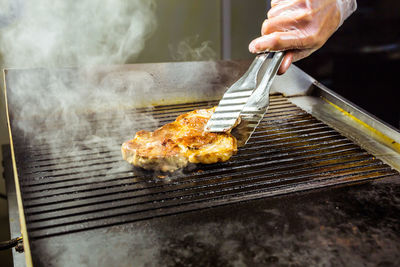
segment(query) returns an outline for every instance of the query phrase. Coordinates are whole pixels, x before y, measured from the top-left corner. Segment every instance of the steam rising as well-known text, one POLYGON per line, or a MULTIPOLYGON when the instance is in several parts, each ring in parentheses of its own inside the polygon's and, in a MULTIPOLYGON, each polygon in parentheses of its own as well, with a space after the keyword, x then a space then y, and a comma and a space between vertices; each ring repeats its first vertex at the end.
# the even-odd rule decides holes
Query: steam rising
MULTIPOLYGON (((8 68, 46 68, 44 69, 8 71, 8 89, 16 127, 20 130, 17 136, 23 136, 32 145, 38 145, 52 153, 54 158, 61 158, 61 163, 69 156, 73 157, 77 163, 73 170, 90 164, 78 161, 85 159, 87 153, 103 157, 120 156, 120 144, 141 128, 152 128, 156 125, 152 118, 140 118, 133 116, 132 109, 127 109, 136 101, 138 95, 144 96, 153 85, 153 79, 148 72, 136 71, 121 71, 116 68, 110 68, 102 74, 93 65, 122 64, 138 55, 144 48, 146 39, 154 32, 156 25, 154 10, 154 1, 144 0, 108 0, 60 1, 42 0, 30 1, 19 0, 8 2, 0 13, 0 51, 4 65, 8 68), (145 125, 137 125, 138 120, 146 121, 145 125), (75 66, 79 67, 79 71, 67 68, 75 66)), ((119 163, 110 165, 111 170, 129 167, 122 159, 119 163)), ((92 171, 89 166, 81 171, 92 171)))
MULTIPOLYGON (((82 166, 82 170, 91 171, 90 162, 85 162, 87 153, 105 158, 111 156, 120 161, 109 165, 112 170, 131 167, 120 158, 120 147, 123 142, 132 138, 134 133, 140 129, 155 129, 158 123, 150 116, 133 114, 132 107, 143 98, 147 97, 155 87, 153 78, 148 72, 122 70, 117 67, 108 67, 103 71, 98 69, 100 65, 121 64, 136 57, 144 48, 146 39, 155 31, 156 25, 154 0, 104 0, 62 1, 40 0, 33 1, 23 0, 9 1, 0 13, 0 53, 7 68, 30 69, 9 72, 7 76, 10 101, 15 121, 14 125, 20 130, 17 136, 22 136, 33 146, 45 147, 58 159, 71 157, 82 166), (78 71, 67 67, 79 67, 78 71)), ((199 35, 185 39, 175 47, 169 47, 174 60, 207 60, 216 59, 216 53, 210 47, 211 42, 199 41, 199 35)), ((188 84, 192 84, 194 78, 188 74, 188 84)))
POLYGON ((210 47, 211 43, 210 41, 204 41, 200 43, 199 38, 199 34, 194 36, 188 37, 183 40, 175 47, 171 45, 169 47, 170 52, 173 59, 177 61, 190 61, 211 60, 216 60, 217 56, 216 52, 210 47))
POLYGON ((144 0, 104 0, 62 1, 40 0, 31 1, 29 0, 9 1, 7 14, 2 15, 0 38, 0 46, 6 67, 60 67, 97 64, 124 63, 128 58, 137 56, 144 47, 146 39, 155 29, 154 1, 144 0))

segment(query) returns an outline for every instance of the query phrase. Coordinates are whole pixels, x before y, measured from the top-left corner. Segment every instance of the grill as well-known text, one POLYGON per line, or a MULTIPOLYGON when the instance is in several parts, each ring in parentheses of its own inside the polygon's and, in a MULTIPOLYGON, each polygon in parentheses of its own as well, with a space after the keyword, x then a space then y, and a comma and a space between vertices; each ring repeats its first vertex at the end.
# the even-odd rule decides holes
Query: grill
MULTIPOLYGON (((63 159, 63 144, 56 146, 58 150, 49 152, 46 145, 32 146, 16 136, 16 161, 22 163, 18 169, 28 231, 32 240, 84 230, 147 219, 159 216, 257 198, 313 188, 383 177, 396 174, 389 166, 383 163, 330 127, 314 118, 281 96, 276 96, 271 99, 270 109, 250 141, 229 162, 210 165, 198 166, 193 170, 186 170, 182 173, 165 181, 152 177, 153 173, 136 174, 132 171, 114 172, 108 171, 121 161, 120 148, 116 147, 111 151, 105 149, 98 151, 102 143, 80 144, 87 148, 77 151, 77 158, 85 160, 76 161, 72 158, 63 159), (91 146, 97 150, 93 153, 90 148, 91 146)), ((217 103, 194 103, 182 105, 158 106, 151 111, 141 110, 136 112, 147 113, 161 120, 160 125, 173 121, 179 114, 200 108, 209 108, 217 103)), ((103 123, 112 125, 120 121, 114 119, 103 123)), ((140 121, 139 125, 145 125, 146 121, 140 121)), ((133 118, 139 116, 132 111, 133 118)))
POLYGON ((239 202, 319 188, 364 182, 368 180, 398 175, 397 171, 330 126, 299 107, 282 94, 272 95, 269 110, 246 146, 239 149, 238 153, 228 162, 209 165, 190 166, 180 172, 170 175, 135 169, 122 161, 119 146, 111 146, 103 144, 104 139, 113 139, 121 143, 139 129, 152 130, 175 119, 178 115, 195 109, 208 108, 216 105, 217 101, 198 101, 187 103, 160 105, 149 108, 128 109, 124 114, 135 119, 136 130, 129 126, 118 127, 122 119, 121 115, 111 111, 83 114, 94 129, 98 125, 108 125, 95 133, 103 138, 99 141, 86 139, 87 131, 78 129, 78 135, 74 136, 74 151, 66 154, 71 144, 55 138, 52 132, 59 126, 56 121, 52 123, 52 128, 40 133, 43 137, 39 142, 30 138, 15 125, 24 118, 13 115, 11 102, 9 106, 14 154, 28 237, 33 248, 41 240, 97 229, 106 229, 119 225, 132 224, 158 217, 176 214, 239 202), (158 124, 149 121, 149 117, 156 119, 158 124))

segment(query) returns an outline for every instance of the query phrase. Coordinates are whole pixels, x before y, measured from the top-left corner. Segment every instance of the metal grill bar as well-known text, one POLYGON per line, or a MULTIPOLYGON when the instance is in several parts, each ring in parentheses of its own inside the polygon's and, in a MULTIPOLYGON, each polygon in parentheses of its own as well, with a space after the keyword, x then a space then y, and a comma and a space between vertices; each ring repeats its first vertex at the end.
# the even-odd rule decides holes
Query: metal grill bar
MULTIPOLYGON (((73 216, 74 212, 78 212, 79 208, 91 206, 85 211, 94 210, 104 210, 107 205, 103 205, 99 206, 99 204, 108 204, 112 208, 120 207, 120 201, 125 201, 129 206, 138 204, 137 199, 146 199, 146 202, 154 202, 162 199, 167 200, 165 194, 169 197, 173 197, 177 193, 184 191, 189 191, 194 192, 197 190, 207 187, 210 189, 215 187, 219 188, 223 185, 241 184, 242 188, 254 186, 257 179, 252 179, 251 184, 246 186, 245 183, 249 180, 244 177, 258 173, 245 173, 243 178, 234 176, 232 180, 226 181, 219 179, 221 178, 210 179, 201 179, 197 182, 190 181, 183 187, 184 183, 180 185, 175 185, 171 188, 167 188, 160 186, 153 186, 151 193, 146 193, 147 188, 135 188, 130 190, 131 194, 123 196, 118 195, 111 199, 114 203, 110 204, 106 202, 110 200, 104 201, 94 200, 90 204, 85 201, 82 203, 82 198, 75 198, 73 199, 79 201, 72 206, 69 204, 70 199, 62 201, 58 201, 56 206, 49 206, 49 202, 45 203, 40 203, 40 206, 36 206, 36 209, 32 209, 27 215, 31 216, 44 213, 61 214, 65 217, 73 216), (70 209, 70 212, 67 216, 62 210, 70 209), (65 205, 59 203, 68 203, 65 205), (213 185, 209 185, 211 181, 213 185), (138 198, 134 200, 133 198, 138 198)), ((347 161, 355 166, 359 165, 365 167, 379 165, 379 163, 372 163, 366 159, 360 158, 355 161, 347 161)), ((338 168, 337 164, 322 165, 330 171, 329 174, 336 172, 343 171, 338 168)), ((293 174, 316 170, 316 168, 305 168, 291 174, 292 175, 287 181, 297 176, 293 174)), ((107 195, 119 194, 113 189, 112 191, 104 194, 98 194, 97 197, 103 197, 107 195)), ((278 171, 279 176, 288 174, 288 170, 278 171)), ((260 176, 259 179, 264 180, 270 176, 260 176)), ((311 175, 306 177, 309 178, 319 174, 309 174, 311 175)), ((271 184, 276 181, 272 180, 271 184)), ((285 180, 281 180, 278 182, 282 182, 285 180)), ((55 219, 51 217, 47 219, 55 219)), ((96 197, 94 194, 92 198, 96 197)))
MULTIPOLYGON (((182 109, 181 108, 173 112, 169 112, 168 116, 152 116, 152 118, 158 121, 158 125, 154 125, 154 123, 148 123, 148 116, 143 116, 143 118, 135 117, 135 122, 136 126, 140 121, 140 129, 127 129, 128 133, 132 133, 138 130, 144 129, 151 130, 155 127, 159 127, 165 124, 174 120, 179 115, 190 111, 197 108, 208 108, 214 106, 215 102, 210 103, 206 106, 189 106, 188 108, 182 109)), ((294 105, 288 102, 283 106, 279 107, 279 111, 275 111, 271 106, 269 114, 265 118, 276 118, 276 113, 278 116, 287 115, 294 112, 298 115, 298 108, 294 105)), ((40 153, 48 152, 50 146, 54 147, 55 144, 58 148, 69 148, 68 144, 65 144, 53 138, 41 145, 40 153)), ((107 134, 114 133, 111 129, 119 129, 114 132, 120 135, 121 127, 116 127, 114 123, 120 121, 120 117, 116 116, 112 116, 112 119, 108 116, 101 118, 102 116, 97 120, 112 120, 108 127, 105 129, 107 134)), ((36 154, 38 150, 38 145, 31 146, 29 145, 25 146, 17 144, 15 149, 18 151, 31 151, 36 154)), ((84 136, 85 132, 74 131, 75 134, 84 136)), ((64 125, 59 124, 54 124, 52 129, 58 129, 56 128, 64 125)), ((90 145, 90 142, 84 141, 84 145, 90 145)), ((76 140, 78 146, 79 144, 79 140, 76 140)), ((307 114, 304 111, 303 114, 307 114)), ((41 135, 45 136, 45 133, 41 135)), ((51 132, 49 136, 51 138, 51 132)))
MULTIPOLYGON (((98 164, 102 164, 113 163, 120 160, 120 150, 107 153, 108 154, 103 153, 99 155, 91 155, 94 156, 88 159, 84 159, 80 162, 72 161, 62 162, 61 159, 59 163, 50 163, 43 166, 36 166, 34 169, 30 168, 31 169, 24 168, 24 174, 34 174, 38 173, 41 175, 46 172, 51 172, 52 175, 56 175, 60 174, 56 171, 68 170, 68 173, 72 173, 74 168, 84 167, 86 168, 98 164), (53 169, 49 169, 50 166, 53 166, 53 169)), ((304 137, 306 132, 307 136, 314 136, 319 134, 330 133, 334 133, 333 131, 325 126, 320 127, 316 127, 307 129, 301 129, 294 131, 288 132, 284 134, 277 133, 267 134, 261 134, 264 133, 268 133, 268 131, 262 131, 261 129, 253 140, 252 144, 257 143, 258 146, 265 146, 264 138, 270 138, 268 144, 272 141, 276 141, 281 140, 283 136, 287 137, 297 133, 299 137, 304 137), (279 136, 279 138, 274 138, 275 136, 279 136)), ((247 149, 254 148, 254 146, 250 146, 245 148, 247 149)))
MULTIPOLYGON (((42 199, 45 197, 50 197, 47 195, 45 195, 41 192, 48 192, 52 188, 52 192, 51 196, 66 195, 73 193, 76 198, 76 194, 80 192, 92 191, 102 189, 109 189, 113 187, 127 186, 129 184, 118 184, 108 185, 103 182, 100 188, 93 187, 93 183, 88 184, 86 189, 82 189, 78 190, 75 184, 75 188, 69 188, 72 186, 67 186, 63 185, 61 188, 53 187, 44 187, 41 189, 32 190, 26 189, 26 199, 42 199), (39 194, 35 197, 35 193, 39 194), (56 191, 59 190, 60 192, 56 191)), ((318 156, 310 157, 299 157, 294 156, 292 159, 295 161, 298 160, 302 160, 308 158, 313 158, 327 155, 329 152, 316 155, 318 156)), ((257 165, 258 162, 262 162, 266 158, 258 156, 254 158, 252 166, 257 165)), ((343 149, 335 151, 335 153, 341 153, 345 154, 348 151, 354 151, 357 149, 351 148, 346 148, 348 149, 343 149)), ((242 160, 242 163, 249 163, 249 160, 242 160)), ((240 168, 241 172, 245 170, 245 168, 240 168)), ((212 175, 212 172, 208 172, 207 175, 212 175)), ((279 160, 280 163, 284 162, 284 160, 279 160)), ((279 158, 283 158, 285 156, 276 157, 279 158)), ((233 169, 237 166, 232 166, 233 169)), ((297 153, 303 153, 302 151, 297 153)), ((270 159, 273 160, 272 156, 270 159)), ((78 185, 81 186, 83 185, 78 185)), ((145 187, 148 188, 150 187, 145 187)))
MULTIPOLYGON (((140 198, 135 199, 131 198, 124 201, 119 201, 117 206, 108 202, 104 203, 100 203, 90 206, 76 207, 69 209, 63 209, 52 211, 45 211, 28 214, 30 222, 32 223, 31 227, 35 227, 38 225, 41 227, 56 227, 62 224, 69 223, 80 223, 89 220, 94 220, 98 218, 99 213, 107 211, 113 214, 117 214, 118 211, 129 212, 135 212, 139 211, 136 206, 144 207, 143 205, 151 204, 161 201, 161 197, 160 197, 145 201, 140 201, 140 198), (39 222, 46 222, 47 225, 37 224, 39 222), (66 215, 66 210, 69 214, 66 215)), ((163 206, 159 206, 159 208, 168 206, 167 202, 171 200, 180 199, 193 198, 201 191, 201 195, 209 195, 217 193, 221 190, 226 192, 235 189, 239 188, 243 190, 254 187, 269 185, 274 184, 264 181, 255 180, 251 185, 245 186, 232 183, 221 184, 216 183, 214 187, 203 186, 194 191, 194 194, 186 195, 175 193, 173 197, 163 197, 163 206), (214 188, 218 187, 217 192, 214 188), (204 191, 205 188, 210 191, 204 191)), ((374 165, 369 165, 369 169, 365 168, 364 172, 366 173, 377 170, 373 170, 374 165)), ((299 175, 295 178, 297 179, 305 178, 299 175)), ((387 170, 384 168, 378 169, 382 171, 387 170)), ((284 184, 285 180, 279 183, 284 184)), ((338 170, 335 174, 340 173, 338 170)))
MULTIPOLYGON (((62 183, 62 185, 52 184, 46 184, 48 183, 40 184, 27 185, 28 188, 24 191, 27 193, 44 191, 50 189, 54 189, 52 190, 58 189, 69 188, 72 186, 78 186, 89 185, 93 186, 93 185, 98 183, 104 185, 105 180, 101 179, 101 177, 97 177, 94 179, 90 179, 90 181, 85 182, 86 180, 74 181, 70 183, 62 183)), ((270 152, 271 153, 278 152, 278 151, 282 152, 287 151, 295 151, 299 150, 299 153, 303 153, 308 150, 308 151, 319 150, 321 145, 317 143, 317 144, 310 143, 310 144, 298 146, 293 146, 293 150, 285 148, 279 149, 270 149, 264 152, 266 153, 270 152)), ((329 141, 324 144, 332 144, 331 148, 336 148, 350 146, 353 144, 344 139, 339 139, 337 140, 329 141)), ((120 179, 132 179, 131 175, 120 179)), ((254 156, 257 156, 257 152, 254 152, 254 156)), ((329 146, 326 146, 325 149, 329 149, 329 146)))
MULTIPOLYGON (((46 176, 42 173, 36 174, 31 176, 30 179, 25 179, 29 187, 30 187, 36 184, 42 184, 53 183, 69 181, 69 179, 73 179, 80 180, 86 177, 90 177, 90 172, 92 171, 97 173, 103 169, 107 171, 116 163, 112 161, 109 163, 103 161, 101 166, 95 165, 89 170, 86 165, 80 173, 79 169, 71 172, 67 170, 58 172, 52 172, 50 175, 46 176), (52 180, 47 182, 46 178, 50 178, 52 180)), ((244 151, 249 151, 250 155, 250 156, 254 156, 254 150, 259 150, 264 148, 268 149, 269 143, 276 141, 275 142, 290 140, 290 137, 286 137, 282 138, 277 138, 266 143, 260 142, 252 142, 252 144, 260 146, 250 151, 250 148, 245 148, 244 151)), ((304 142, 308 141, 307 137, 314 137, 309 141, 318 140, 321 138, 325 138, 336 137, 334 132, 332 136, 330 135, 326 135, 320 136, 325 133, 316 133, 307 135, 305 134, 299 136, 300 141, 304 142)), ((21 184, 24 185, 25 180, 21 180, 21 184)), ((78 168, 81 166, 79 162, 77 162, 78 168)), ((244 156, 248 154, 244 154, 240 156, 244 156)), ((208 168, 206 166, 202 168, 208 168)), ((230 164, 229 162, 225 164, 230 164)), ((218 164, 214 166, 219 166, 218 164)), ((238 163, 241 164, 241 162, 238 163)))
MULTIPOLYGON (((24 158, 24 163, 28 163, 32 162, 36 164, 34 165, 25 164, 23 168, 34 168, 38 167, 37 163, 42 161, 48 164, 48 160, 57 160, 57 164, 61 163, 66 158, 70 159, 74 162, 76 162, 76 156, 88 156, 103 153, 110 153, 109 147, 104 146, 100 143, 95 143, 91 144, 96 148, 97 152, 93 152, 91 149, 87 148, 80 150, 80 151, 66 157, 63 153, 63 147, 56 147, 58 151, 53 151, 49 148, 47 153, 43 155, 43 154, 36 153, 32 151, 32 156, 24 158)), ((292 121, 289 123, 282 123, 282 126, 289 124, 294 126, 290 127, 288 125, 286 129, 284 128, 280 129, 280 130, 292 129, 296 129, 300 126, 295 126, 299 123, 303 124, 305 128, 314 126, 315 125, 319 126, 322 124, 318 122, 317 123, 313 123, 309 121, 305 123, 303 119, 299 121, 292 121)), ((259 132, 258 130, 254 135, 259 137, 261 133, 266 131, 261 131, 267 127, 263 122, 259 127, 259 132)), ((268 141, 272 141, 274 142, 278 140, 274 139, 268 139, 268 141)), ((25 152, 29 153, 31 151, 27 150, 25 152)))
MULTIPOLYGON (((169 180, 157 179, 149 172, 138 172, 122 161, 119 146, 110 147, 99 141, 88 141, 78 136, 85 134, 84 130, 76 132, 78 137, 73 143, 77 150, 72 153, 64 154, 70 145, 51 138, 45 142, 35 143, 14 134, 16 157, 28 230, 32 239, 42 238, 125 223, 129 223, 150 218, 274 195, 341 184, 359 182, 394 175, 398 173, 322 122, 314 118, 281 96, 271 96, 269 110, 250 140, 229 162, 207 165, 201 165, 185 170, 169 180)), ((187 104, 130 110, 122 116, 133 116, 141 128, 150 130, 172 121, 180 114, 196 109, 212 107, 217 102, 199 102, 187 104), (158 125, 146 122, 149 116, 158 120, 158 125)), ((119 138, 121 143, 139 129, 126 129, 114 131, 122 114, 88 114, 89 122, 95 124, 107 124, 103 132, 96 133, 109 138, 119 138)), ((51 129, 43 135, 51 137, 53 133, 51 129)))
MULTIPOLYGON (((197 195, 207 195, 217 193, 221 191, 228 191, 233 190, 237 187, 231 185, 238 185, 238 188, 242 189, 256 187, 260 185, 273 184, 282 184, 292 179, 306 179, 310 176, 298 175, 288 178, 287 180, 278 182, 274 180, 271 181, 263 179, 263 177, 259 177, 250 184, 248 185, 240 185, 236 182, 229 181, 224 183, 215 183, 196 188, 196 190, 191 189, 189 195, 185 190, 169 191, 167 197, 160 196, 150 199, 146 199, 140 195, 135 198, 133 196, 123 203, 118 205, 110 203, 107 205, 97 205, 84 208, 73 208, 70 213, 66 214, 64 210, 57 210, 49 212, 35 213, 37 215, 28 215, 32 227, 36 226, 35 222, 46 221, 49 227, 55 227, 59 224, 64 223, 79 223, 87 220, 91 220, 103 215, 96 212, 109 210, 114 214, 122 211, 119 209, 124 209, 123 212, 127 212, 124 208, 134 211, 138 210, 137 205, 140 209, 143 208, 143 204, 151 204, 162 201, 163 205, 168 205, 166 202, 177 199, 183 199, 195 197, 197 195), (208 189, 205 191, 202 189, 208 189), (68 217, 74 217, 72 219, 68 217)), ((362 171, 374 171, 376 166, 381 164, 377 163, 370 164, 364 163, 353 163, 352 167, 347 168, 343 170, 334 169, 334 173, 344 173, 344 172, 361 166, 365 169, 362 171)), ((386 167, 376 169, 379 170, 384 170, 388 168, 386 167)))

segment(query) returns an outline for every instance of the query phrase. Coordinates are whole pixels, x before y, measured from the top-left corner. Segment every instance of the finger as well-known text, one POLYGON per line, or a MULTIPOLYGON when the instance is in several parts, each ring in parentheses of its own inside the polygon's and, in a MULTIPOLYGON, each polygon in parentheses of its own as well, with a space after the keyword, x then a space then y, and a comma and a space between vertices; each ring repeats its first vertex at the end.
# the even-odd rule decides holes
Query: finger
POLYGON ((319 49, 315 48, 311 48, 309 49, 299 50, 295 50, 293 51, 294 53, 292 62, 295 62, 307 57, 319 49))
POLYGON ((249 50, 253 53, 257 53, 267 51, 280 51, 296 49, 303 49, 311 47, 312 43, 310 43, 310 39, 308 37, 304 37, 300 31, 292 31, 288 32, 274 32, 270 34, 262 36, 253 40, 249 45, 249 50))
POLYGON ((271 0, 271 8, 279 4, 279 2, 282 2, 279 0, 271 0))
POLYGON ((290 16, 292 12, 297 12, 298 10, 302 10, 303 5, 304 5, 303 1, 298 1, 289 0, 285 1, 279 1, 275 4, 271 4, 271 9, 268 11, 267 16, 268 18, 272 18, 274 17, 288 14, 290 16))
POLYGON ((271 0, 271 8, 275 6, 284 4, 293 2, 293 0, 271 0))
POLYGON ((294 52, 292 51, 287 51, 283 59, 277 74, 280 75, 284 74, 289 68, 293 60, 294 52))
POLYGON ((299 21, 298 21, 292 18, 294 17, 282 16, 278 16, 280 17, 276 17, 269 19, 264 20, 261 30, 261 35, 266 35, 275 32, 284 32, 291 31, 295 30, 300 27, 299 21))

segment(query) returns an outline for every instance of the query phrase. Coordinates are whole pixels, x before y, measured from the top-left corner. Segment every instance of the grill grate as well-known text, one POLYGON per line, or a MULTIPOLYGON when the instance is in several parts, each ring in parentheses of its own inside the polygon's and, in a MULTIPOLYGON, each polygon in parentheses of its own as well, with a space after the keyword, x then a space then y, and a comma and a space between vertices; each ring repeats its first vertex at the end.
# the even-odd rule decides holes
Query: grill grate
MULTIPOLYGON (((95 141, 76 140, 75 145, 81 149, 67 155, 63 152, 70 145, 53 139, 36 145, 13 130, 16 159, 28 231, 31 239, 37 239, 74 232, 132 222, 170 214, 292 192, 341 184, 359 182, 399 174, 388 166, 322 122, 318 120, 291 103, 284 96, 272 96, 269 110, 250 140, 229 162, 198 166, 184 170, 171 179, 155 179, 150 173, 133 170, 121 158, 119 146, 109 147, 95 141)), ((195 103, 132 110, 129 115, 137 118, 142 128, 154 129, 154 123, 147 123, 149 115, 157 119, 161 125, 174 120, 179 114, 200 108, 207 108, 217 104, 213 102, 199 102, 195 103)), ((111 130, 120 120, 117 114, 102 120, 96 117, 89 121, 94 124, 99 123, 108 125, 103 133, 122 142, 128 134, 140 129, 111 130)))

